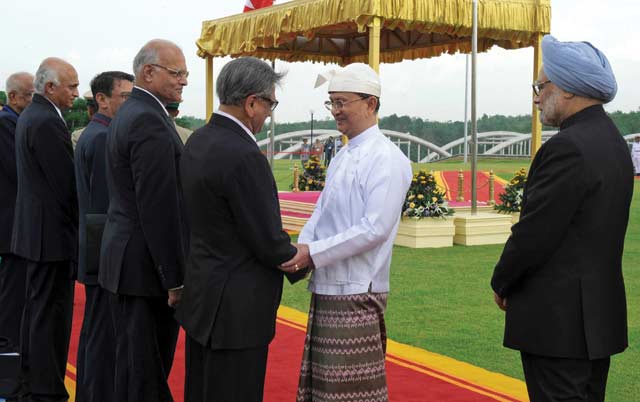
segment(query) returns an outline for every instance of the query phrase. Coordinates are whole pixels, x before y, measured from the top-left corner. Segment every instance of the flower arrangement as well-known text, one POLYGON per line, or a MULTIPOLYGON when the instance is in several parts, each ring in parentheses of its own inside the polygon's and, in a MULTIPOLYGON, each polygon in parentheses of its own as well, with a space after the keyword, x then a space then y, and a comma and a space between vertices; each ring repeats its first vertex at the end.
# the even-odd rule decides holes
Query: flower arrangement
POLYGON ((509 183, 505 188, 505 192, 499 195, 501 203, 497 203, 494 207, 495 210, 502 213, 507 213, 520 212, 524 188, 527 178, 527 173, 525 169, 521 168, 510 181, 509 183))
POLYGON ((303 164, 303 171, 299 178, 298 189, 302 191, 322 191, 325 185, 326 175, 325 168, 322 164, 318 155, 311 155, 308 161, 303 164))
POLYGON ((447 216, 453 215, 454 211, 448 204, 444 197, 445 193, 438 188, 435 179, 432 174, 427 173, 423 171, 419 171, 418 173, 414 174, 411 185, 407 193, 403 207, 402 214, 403 217, 421 218, 425 217, 440 218, 447 216))

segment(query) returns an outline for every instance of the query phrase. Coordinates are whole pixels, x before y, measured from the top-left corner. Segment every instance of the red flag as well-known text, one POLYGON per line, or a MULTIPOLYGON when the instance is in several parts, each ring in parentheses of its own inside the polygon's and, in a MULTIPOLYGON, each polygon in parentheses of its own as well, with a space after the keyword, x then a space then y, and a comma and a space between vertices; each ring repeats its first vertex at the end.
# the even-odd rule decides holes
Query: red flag
POLYGON ((273 5, 273 0, 246 0, 246 3, 243 12, 251 11, 257 9, 267 7, 273 5))

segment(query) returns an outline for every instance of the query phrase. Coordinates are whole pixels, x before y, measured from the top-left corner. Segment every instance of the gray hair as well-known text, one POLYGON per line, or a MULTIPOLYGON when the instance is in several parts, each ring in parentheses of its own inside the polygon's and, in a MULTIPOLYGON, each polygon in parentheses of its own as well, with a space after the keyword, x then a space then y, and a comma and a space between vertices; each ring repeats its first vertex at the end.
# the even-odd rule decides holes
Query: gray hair
POLYGON ((261 96, 270 96, 275 85, 279 84, 286 73, 276 73, 266 62, 253 57, 243 57, 231 61, 224 66, 219 75, 216 82, 217 94, 222 105, 241 105, 244 99, 251 95, 255 94, 261 96))
POLYGON ((34 81, 34 85, 36 93, 43 95, 45 92, 45 88, 46 84, 50 82, 56 85, 60 85, 59 76, 59 71, 53 66, 48 63, 42 63, 39 67, 36 73, 34 81))
POLYGON ((158 64, 160 61, 160 51, 163 46, 172 46, 178 49, 181 48, 171 41, 160 39, 155 39, 146 43, 135 56, 133 62, 133 71, 135 76, 139 76, 142 72, 143 66, 151 64, 158 64))
POLYGON ((20 79, 26 76, 33 80, 33 76, 27 72, 19 72, 12 74, 7 78, 6 83, 6 93, 8 94, 13 91, 18 91, 24 89, 20 79))

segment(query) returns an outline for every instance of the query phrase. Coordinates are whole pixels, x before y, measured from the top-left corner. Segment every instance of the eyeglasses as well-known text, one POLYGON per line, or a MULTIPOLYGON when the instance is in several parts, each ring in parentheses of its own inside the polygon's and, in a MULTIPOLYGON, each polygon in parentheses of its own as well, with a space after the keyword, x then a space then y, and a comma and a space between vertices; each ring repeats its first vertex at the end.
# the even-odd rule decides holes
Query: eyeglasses
POLYGON ((362 98, 363 97, 356 99, 348 101, 337 100, 335 101, 327 100, 329 101, 324 102, 324 106, 325 106, 327 110, 331 111, 335 108, 337 110, 342 110, 346 104, 352 103, 353 102, 365 100, 369 98, 370 97, 366 97, 362 98))
POLYGON ((152 63, 150 65, 161 68, 165 70, 171 75, 176 78, 180 79, 185 78, 185 79, 189 77, 189 71, 183 70, 177 70, 161 65, 152 63))
POLYGON ((551 82, 551 80, 548 80, 540 83, 536 83, 532 84, 532 88, 535 95, 538 96, 539 96, 541 91, 543 90, 546 85, 547 84, 551 82))
POLYGON ((279 103, 279 101, 275 100, 273 100, 268 97, 257 95, 255 95, 259 98, 263 100, 269 104, 269 107, 271 111, 274 111, 278 105, 279 103))

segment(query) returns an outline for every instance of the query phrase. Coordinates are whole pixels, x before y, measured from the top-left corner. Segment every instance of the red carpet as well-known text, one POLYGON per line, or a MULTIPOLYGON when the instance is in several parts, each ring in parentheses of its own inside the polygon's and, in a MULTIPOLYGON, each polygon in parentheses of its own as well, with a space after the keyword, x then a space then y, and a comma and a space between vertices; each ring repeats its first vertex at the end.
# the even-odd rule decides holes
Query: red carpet
MULTIPOLYGON (((421 363, 421 354, 428 354, 428 352, 390 341, 387 367, 390 402, 477 402, 500 401, 504 402, 527 401, 522 395, 521 385, 518 381, 436 355, 431 365, 421 363), (434 366, 449 367, 450 372, 457 372, 456 376, 434 366), (492 385, 487 387, 480 381, 488 378, 492 385), (463 367, 462 371, 455 368, 456 364, 463 367), (448 360, 444 365, 436 360, 448 360), (468 379, 463 379, 466 374, 468 379)), ((276 337, 270 346, 264 402, 286 402, 295 400, 300 362, 304 340, 304 315, 298 312, 290 313, 291 309, 284 308, 278 320, 276 337)), ((67 383, 72 395, 71 402, 74 400, 76 354, 84 307, 84 288, 77 284, 74 308, 74 317, 67 375, 68 379, 67 383)), ((184 332, 181 331, 170 380, 170 385, 176 402, 183 402, 184 362, 184 332)))
MULTIPOLYGON (((489 198, 489 176, 488 172, 476 172, 477 194, 477 201, 487 201, 489 198)), ((448 199, 452 201, 456 200, 458 196, 458 176, 459 172, 455 171, 444 171, 442 174, 443 178, 446 182, 448 190, 448 199)), ((471 171, 464 171, 464 187, 463 194, 465 202, 471 200, 471 171)), ((494 182, 494 199, 497 203, 499 200, 499 195, 505 191, 500 179, 496 178, 494 182)))

